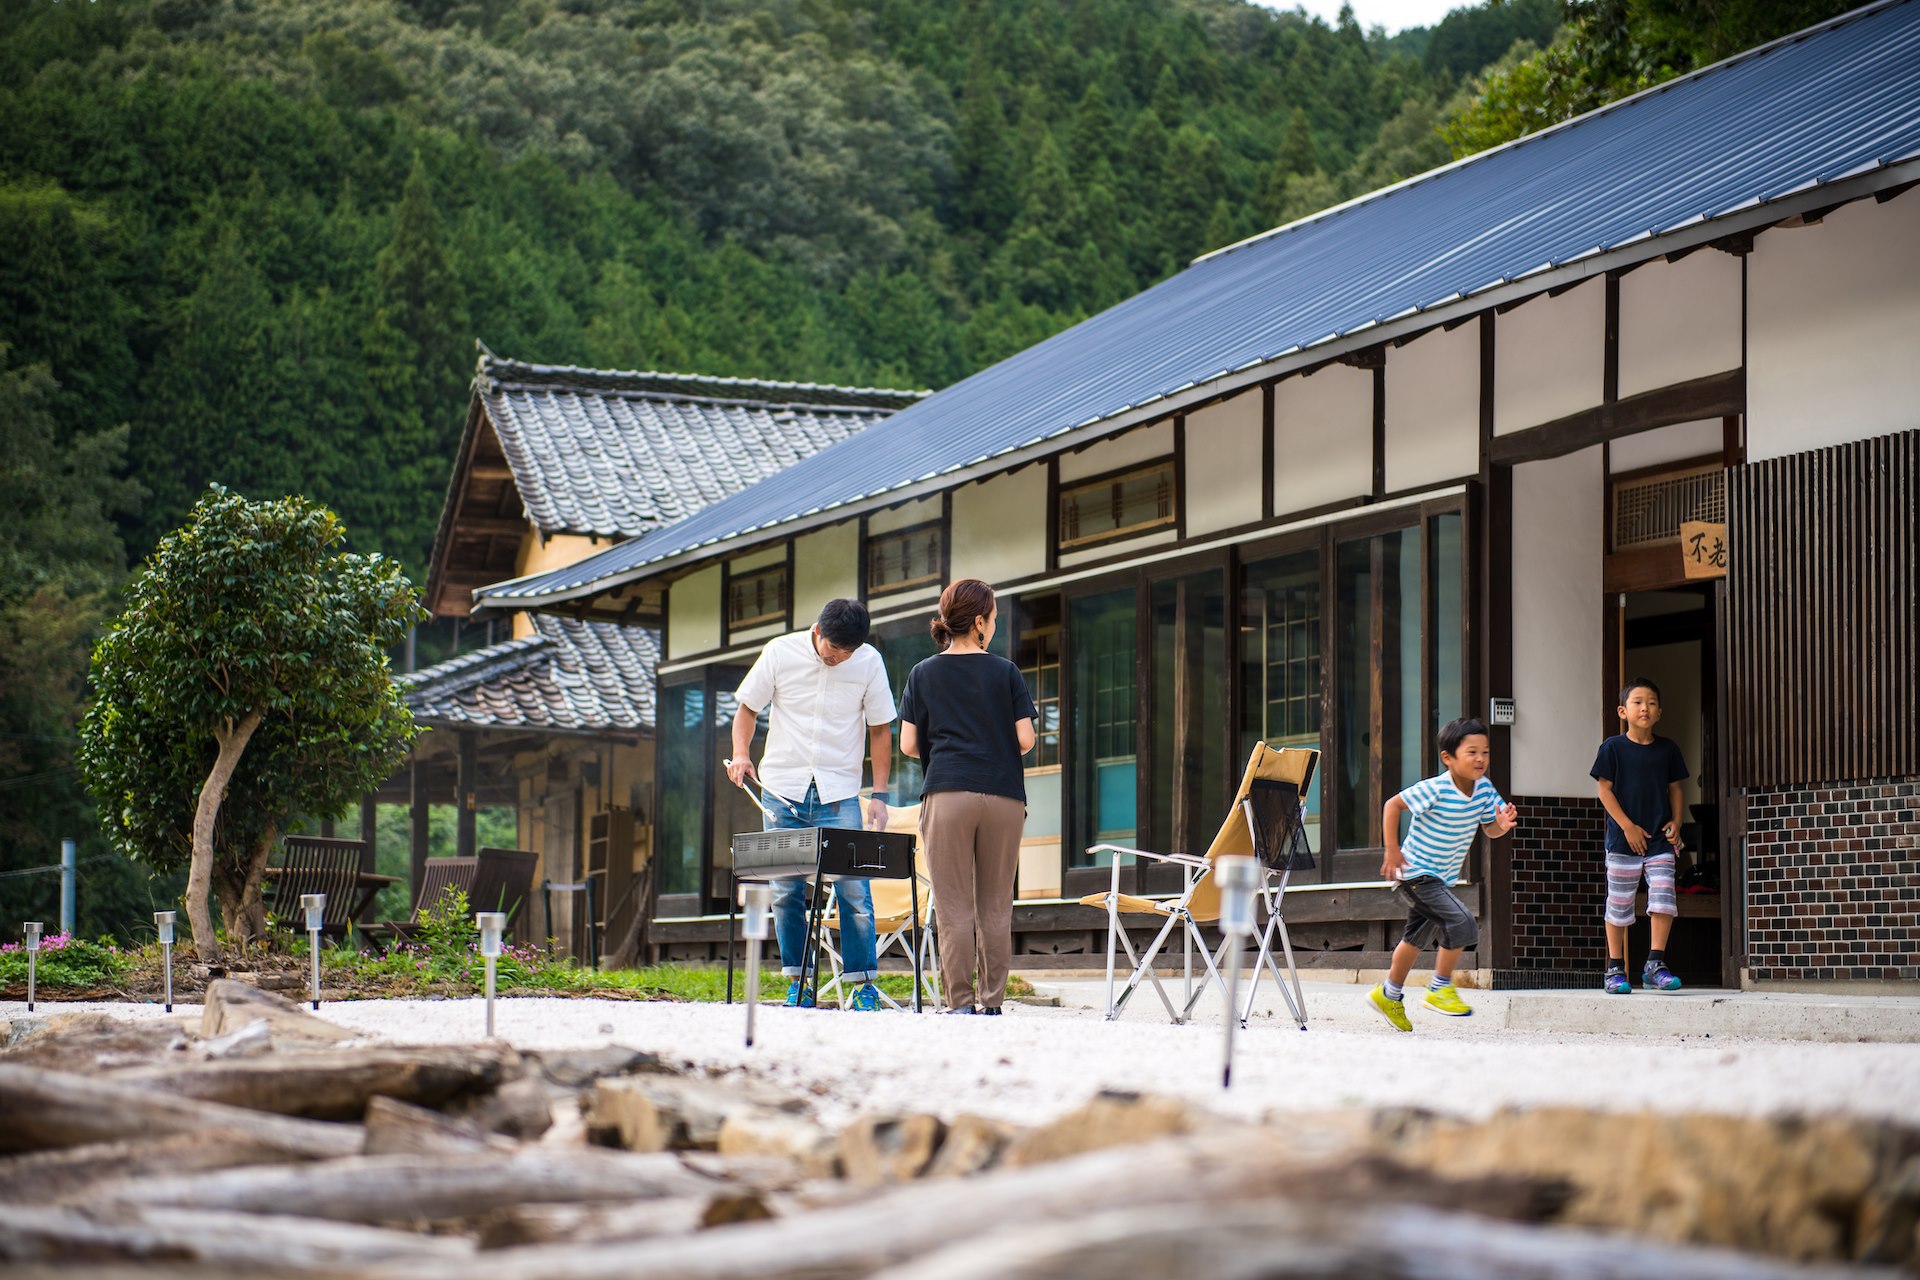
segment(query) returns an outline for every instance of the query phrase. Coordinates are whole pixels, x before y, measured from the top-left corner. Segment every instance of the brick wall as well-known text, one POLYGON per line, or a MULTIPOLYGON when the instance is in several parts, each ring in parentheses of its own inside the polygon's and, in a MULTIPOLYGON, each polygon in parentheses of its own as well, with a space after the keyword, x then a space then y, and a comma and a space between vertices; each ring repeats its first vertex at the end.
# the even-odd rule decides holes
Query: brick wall
POLYGON ((1920 777, 1749 794, 1747 824, 1748 966, 1755 981, 1920 980, 1920 777))
POLYGON ((1520 826, 1495 844, 1494 857, 1504 853, 1511 866, 1512 969, 1543 974, 1575 971, 1590 976, 1604 967, 1605 947, 1602 919, 1605 897, 1604 865, 1601 852, 1604 839, 1604 815, 1595 797, 1588 795, 1576 797, 1511 796, 1520 813, 1520 826))

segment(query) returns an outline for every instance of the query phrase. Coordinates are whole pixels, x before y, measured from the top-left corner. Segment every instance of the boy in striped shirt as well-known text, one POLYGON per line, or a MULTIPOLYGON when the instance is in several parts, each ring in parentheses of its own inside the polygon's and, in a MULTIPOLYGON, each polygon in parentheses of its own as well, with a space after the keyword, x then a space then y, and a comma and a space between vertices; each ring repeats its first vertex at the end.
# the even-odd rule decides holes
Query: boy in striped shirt
POLYGON ((1386 981, 1370 990, 1368 1000, 1398 1031, 1414 1030, 1405 1010, 1403 986, 1421 950, 1438 942, 1434 973, 1424 1004, 1433 1011, 1450 1016, 1466 1016, 1472 1012, 1454 989, 1452 974, 1463 951, 1477 942, 1477 925, 1471 913, 1450 890, 1478 829, 1491 838, 1503 837, 1517 825, 1517 808, 1504 802, 1485 774, 1490 760, 1488 727, 1476 718, 1458 718, 1441 728, 1437 741, 1444 772, 1414 784, 1386 802, 1382 817, 1386 846, 1381 873, 1410 905, 1404 938, 1396 947, 1386 981), (1399 835, 1402 814, 1413 815, 1405 841, 1399 835))

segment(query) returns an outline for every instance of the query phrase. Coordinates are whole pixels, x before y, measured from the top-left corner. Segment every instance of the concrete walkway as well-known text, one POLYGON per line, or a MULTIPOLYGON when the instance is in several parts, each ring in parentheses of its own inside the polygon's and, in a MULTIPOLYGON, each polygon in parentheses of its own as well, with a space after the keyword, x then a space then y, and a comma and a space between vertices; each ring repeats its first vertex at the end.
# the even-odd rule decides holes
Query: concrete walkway
MULTIPOLYGON (((1597 990, 1512 991, 1463 989, 1462 995, 1475 1010, 1471 1023, 1482 1032, 1491 1027, 1527 1033, 1852 1042, 1920 1043, 1920 997, 1777 993, 1703 988, 1666 994, 1636 990, 1631 996, 1609 996, 1597 990)), ((1384 1025, 1366 1001, 1367 984, 1307 980, 1303 983, 1310 1026, 1352 1029, 1384 1025)), ((1103 974, 1094 977, 1045 975, 1032 979, 1040 995, 1057 997, 1063 1007, 1102 1009, 1106 998, 1103 974)), ((1125 1021, 1166 1021, 1167 1013, 1150 987, 1143 984, 1122 1013, 1125 1021)), ((1260 983, 1254 1011, 1255 1022, 1284 1025, 1289 1017, 1269 977, 1260 983)), ((1195 1021, 1218 1022, 1223 1008, 1218 992, 1208 992, 1196 1010, 1195 1021)), ((1417 1026, 1445 1021, 1412 1008, 1421 993, 1410 988, 1407 1001, 1417 1026)), ((1180 979, 1163 977, 1162 981, 1177 1008, 1182 1003, 1180 979)), ((1425 972, 1413 976, 1424 985, 1425 972)))

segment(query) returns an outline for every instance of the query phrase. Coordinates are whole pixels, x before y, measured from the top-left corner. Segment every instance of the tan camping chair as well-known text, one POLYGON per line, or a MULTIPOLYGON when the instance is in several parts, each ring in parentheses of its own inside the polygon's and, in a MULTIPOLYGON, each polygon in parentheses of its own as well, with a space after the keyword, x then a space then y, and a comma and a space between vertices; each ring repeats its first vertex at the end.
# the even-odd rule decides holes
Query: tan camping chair
POLYGON ((1265 873, 1260 895, 1268 915, 1245 1004, 1234 1012, 1243 1024, 1250 1015, 1263 967, 1270 971, 1297 1025, 1306 1028, 1304 998, 1281 908, 1290 870, 1313 865, 1301 832, 1302 799, 1310 784, 1320 753, 1311 749, 1275 749, 1256 742, 1228 815, 1205 855, 1154 852, 1106 844, 1090 847, 1089 855, 1106 852, 1112 861, 1112 884, 1108 891, 1081 898, 1082 903, 1108 912, 1107 1019, 1116 1020, 1142 981, 1150 981, 1174 1023, 1187 1021, 1207 987, 1193 985, 1190 962, 1182 1007, 1178 1010, 1152 967, 1177 928, 1184 929, 1183 944, 1199 950, 1211 981, 1227 992, 1218 968, 1234 938, 1224 938, 1217 950, 1207 946, 1201 926, 1219 921, 1221 893, 1213 872, 1215 859, 1229 855, 1253 855, 1265 873), (1128 856, 1181 866, 1184 873, 1184 890, 1176 897, 1163 900, 1121 893, 1119 886, 1123 858, 1128 856), (1125 917, 1159 919, 1162 923, 1150 945, 1137 953, 1125 926, 1125 917), (1115 995, 1116 946, 1123 948, 1133 968, 1124 988, 1115 995), (1277 936, 1285 956, 1292 989, 1281 973, 1271 948, 1277 936))
MULTIPOLYGON (((875 879, 870 882, 876 937, 876 965, 892 952, 901 956, 912 973, 915 929, 913 886, 906 879, 875 879)), ((915 878, 918 883, 919 917, 917 921, 921 952, 921 978, 927 1002, 939 1001, 938 958, 933 929, 934 913, 932 885, 923 848, 915 848, 915 878)), ((830 960, 833 978, 823 983, 818 997, 824 1000, 831 992, 844 1009, 853 993, 842 979, 844 967, 838 943, 839 918, 836 910, 824 918, 821 945, 830 960)), ((919 805, 890 809, 888 832, 918 833, 919 805)), ((902 1006, 882 990, 879 997, 887 1006, 899 1010, 902 1006)))

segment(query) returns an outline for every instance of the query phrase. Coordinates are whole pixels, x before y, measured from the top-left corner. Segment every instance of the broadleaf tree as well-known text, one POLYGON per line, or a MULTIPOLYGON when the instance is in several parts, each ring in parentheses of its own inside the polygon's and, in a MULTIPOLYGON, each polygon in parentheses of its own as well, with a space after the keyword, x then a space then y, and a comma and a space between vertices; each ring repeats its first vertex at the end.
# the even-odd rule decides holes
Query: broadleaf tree
POLYGON ((334 512, 302 496, 255 503, 212 485, 182 527, 165 536, 128 592, 126 609, 95 649, 91 670, 93 700, 82 726, 81 766, 110 838, 121 851, 165 870, 187 863, 186 909, 197 954, 209 964, 220 957, 208 897, 217 894, 229 938, 243 945, 262 935, 261 884, 269 850, 289 821, 301 814, 333 815, 400 766, 415 732, 385 654, 424 613, 398 563, 381 555, 346 552, 344 527, 334 512))

